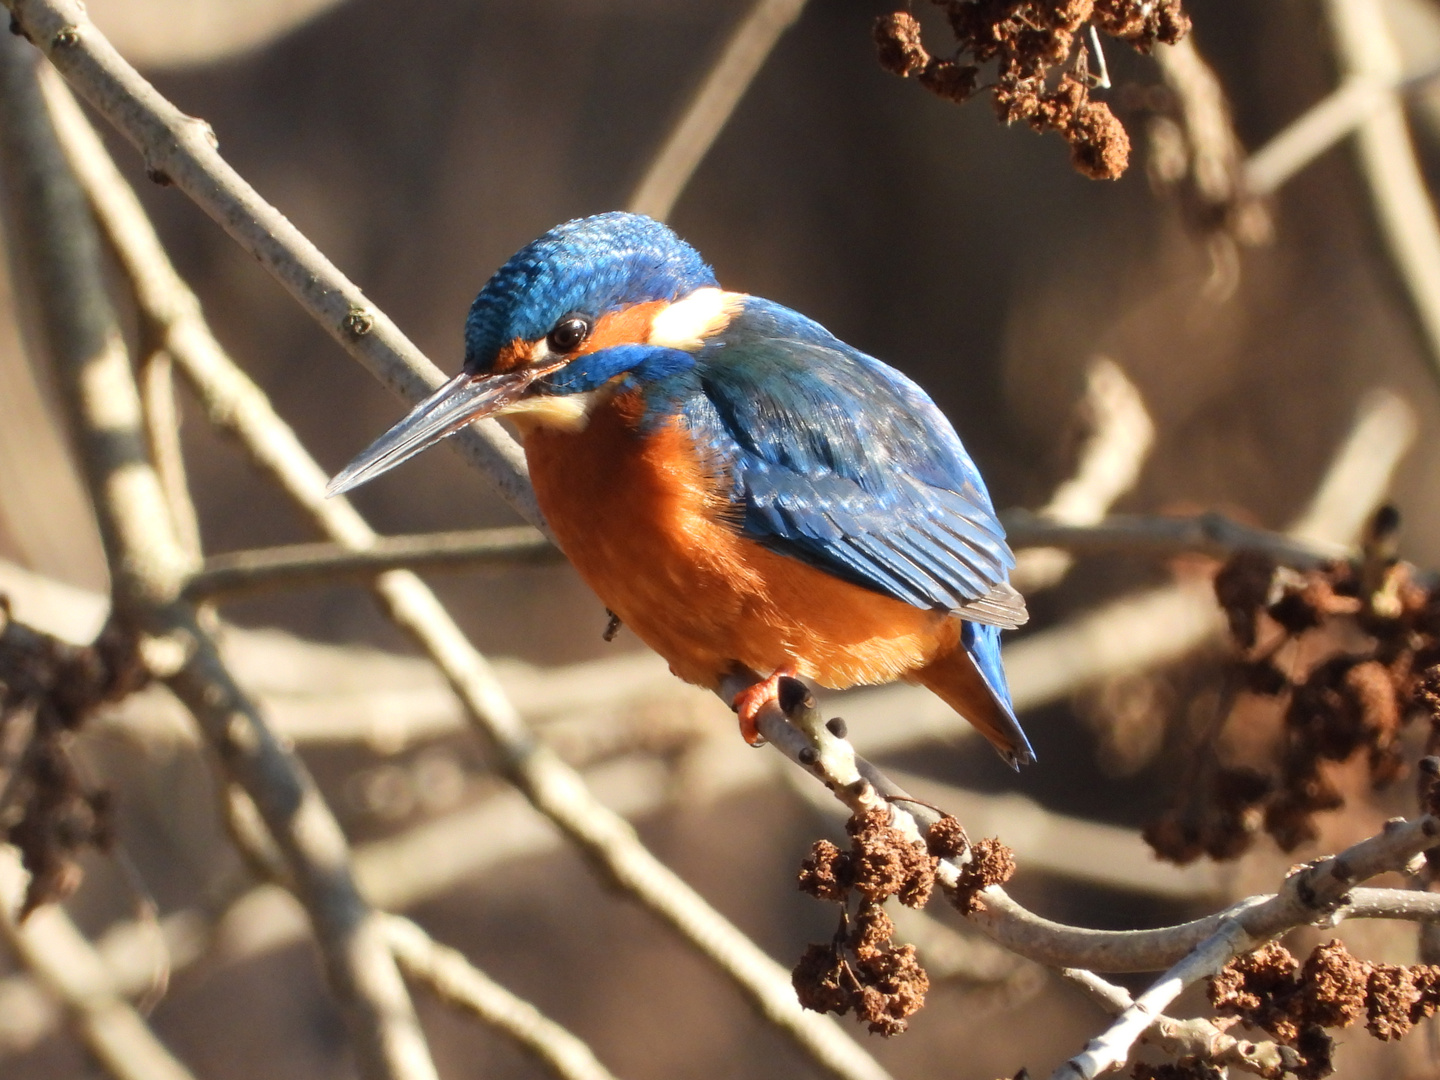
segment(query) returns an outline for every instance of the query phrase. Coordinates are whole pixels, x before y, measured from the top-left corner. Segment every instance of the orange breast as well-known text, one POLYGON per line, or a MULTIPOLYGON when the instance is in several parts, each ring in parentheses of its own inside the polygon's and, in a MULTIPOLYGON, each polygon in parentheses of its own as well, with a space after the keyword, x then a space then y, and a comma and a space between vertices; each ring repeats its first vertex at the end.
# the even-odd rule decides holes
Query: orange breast
POLYGON ((632 430, 641 405, 636 396, 618 396, 597 407, 586 429, 574 433, 536 427, 525 435, 525 448, 537 497, 562 549, 603 602, 687 681, 712 688, 736 661, 764 674, 792 664, 800 674, 832 687, 890 681, 909 673, 956 646, 960 625, 950 616, 916 608, 847 583, 740 535, 716 474, 677 421, 643 438, 632 430))

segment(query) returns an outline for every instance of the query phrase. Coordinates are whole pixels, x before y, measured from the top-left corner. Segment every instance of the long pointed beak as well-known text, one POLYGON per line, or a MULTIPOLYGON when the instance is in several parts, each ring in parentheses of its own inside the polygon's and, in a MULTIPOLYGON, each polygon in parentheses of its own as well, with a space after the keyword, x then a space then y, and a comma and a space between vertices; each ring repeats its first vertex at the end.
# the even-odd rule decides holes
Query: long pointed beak
POLYGON ((361 453, 328 483, 325 494, 329 497, 351 490, 386 472, 461 429, 471 422, 500 412, 519 398, 542 371, 528 369, 511 373, 477 376, 462 372, 421 402, 404 418, 361 453))

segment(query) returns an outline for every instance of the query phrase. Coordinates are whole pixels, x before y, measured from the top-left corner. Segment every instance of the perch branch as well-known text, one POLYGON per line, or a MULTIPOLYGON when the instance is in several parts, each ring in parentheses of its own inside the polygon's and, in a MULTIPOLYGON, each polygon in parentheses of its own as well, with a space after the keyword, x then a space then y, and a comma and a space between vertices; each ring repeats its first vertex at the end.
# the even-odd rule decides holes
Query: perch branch
MULTIPOLYGON (((488 662, 476 651, 425 584, 406 570, 381 573, 372 586, 388 616, 432 658, 464 705, 473 727, 496 750, 507 776, 578 845, 607 870, 613 880, 678 931, 697 950, 731 978, 765 1018, 787 1034, 820 1066, 841 1078, 879 1080, 886 1072, 832 1019, 804 1011, 795 1000, 787 973, 646 849, 627 822, 593 798, 578 775, 535 739, 498 683, 488 662)), ((94 204, 136 286, 142 317, 155 322, 176 362, 218 427, 236 437, 254 460, 334 542, 358 551, 369 550, 378 538, 346 499, 324 499, 326 476, 259 390, 214 341, 191 295, 170 266, 136 200, 94 139, 71 139, 79 125, 63 128, 71 152, 88 163, 78 170, 95 197, 94 204)))
POLYGON ((335 995, 347 1020, 361 1073, 375 1080, 430 1080, 436 1075, 402 981, 377 924, 354 888, 343 835, 304 769, 275 739, 261 714, 231 677, 193 607, 177 598, 190 563, 179 544, 161 485, 146 455, 140 398, 106 290, 99 260, 100 245, 81 190, 56 139, 36 77, 39 56, 16 38, 6 38, 0 52, 0 133, 12 248, 17 263, 44 285, 37 289, 43 338, 52 357, 98 515, 114 588, 115 615, 140 636, 142 657, 196 715, 229 773, 255 800, 285 852, 314 925, 335 995))
POLYGON ((680 196, 785 30, 799 17, 806 0, 756 0, 752 8, 736 28, 627 202, 628 209, 663 221, 668 218, 680 196))

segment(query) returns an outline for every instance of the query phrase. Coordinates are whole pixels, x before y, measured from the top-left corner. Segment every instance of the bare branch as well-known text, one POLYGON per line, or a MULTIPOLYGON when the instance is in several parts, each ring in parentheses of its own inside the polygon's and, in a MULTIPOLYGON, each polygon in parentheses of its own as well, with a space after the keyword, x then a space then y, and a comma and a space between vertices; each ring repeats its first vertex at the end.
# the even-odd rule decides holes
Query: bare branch
POLYGON ((1160 119, 1160 123, 1178 124, 1185 157, 1178 167, 1151 168, 1154 179, 1176 187, 1191 225, 1210 239, 1214 271, 1206 290, 1213 295, 1226 295, 1239 283, 1235 244, 1253 245, 1266 242, 1274 235, 1270 214, 1260 195, 1245 184, 1244 151, 1236 135, 1228 102, 1218 77, 1196 47, 1193 33, 1170 45, 1156 46, 1153 56, 1178 107, 1176 120, 1160 119))
POLYGON ((1405 286, 1425 339, 1433 373, 1440 377, 1440 225, 1411 141, 1401 99, 1394 87, 1404 75, 1400 58, 1379 0, 1326 0, 1325 8, 1344 77, 1363 81, 1379 88, 1383 96, 1357 129, 1357 147, 1361 172, 1369 188, 1379 230, 1405 286))
MULTIPOLYGON (((1160 1014, 1141 1037, 1141 1041, 1158 1045, 1170 1056, 1206 1061, 1223 1068, 1231 1067, 1265 1077, 1278 1077, 1286 1065, 1295 1063, 1295 1051, 1270 1041, 1258 1043, 1237 1039, 1204 1018, 1180 1020, 1160 1014)), ((1059 973, 1082 989, 1110 1015, 1120 1015, 1133 1006, 1133 1000, 1127 991, 1084 969, 1064 968, 1059 973)))
MULTIPOLYGON (((1048 504, 1035 513, 1035 518, 1066 526, 1090 526, 1102 519, 1113 502, 1133 487, 1153 443, 1155 429, 1138 391, 1115 362, 1099 357, 1088 368, 1084 408, 1091 425, 1091 435, 1081 455, 1076 474, 1058 487, 1048 504)), ((1032 549, 1019 554, 1010 580, 1024 594, 1054 585, 1064 578, 1073 564, 1073 555, 1056 547, 1032 549)))
POLYGON ((339 579, 369 580, 391 569, 457 569, 488 566, 549 565, 563 562, 563 556, 540 531, 528 526, 376 538, 371 546, 359 551, 334 543, 297 544, 211 556, 185 586, 186 595, 192 598, 232 597, 261 591, 327 584, 339 579))
POLYGON ((327 961, 332 986, 347 1020, 362 1073, 377 1080, 429 1080, 436 1075, 402 982, 376 922, 355 890, 343 835, 302 766, 276 741, 264 718, 231 677, 192 607, 176 598, 191 567, 177 539, 161 484, 146 456, 139 395, 105 288, 98 259, 99 243, 85 201, 55 137, 34 73, 40 57, 13 36, 0 45, 3 164, 15 257, 45 286, 37 290, 46 342, 53 357, 99 517, 114 586, 115 614, 140 635, 146 662, 194 712, 231 776, 254 798, 286 854, 327 961))
POLYGON ((1123 552, 1163 558, 1194 552, 1223 560, 1241 549, 1269 554, 1278 564, 1306 570, 1352 554, 1352 549, 1344 545, 1302 540, 1280 533, 1244 525, 1214 511, 1190 516, 1111 514, 1089 525, 1069 525, 1046 520, 1026 510, 1010 510, 1001 514, 1012 548, 1021 549, 1034 545, 1051 545, 1077 555, 1107 552, 1123 552))
POLYGON ((384 919, 385 932, 402 970, 409 978, 428 987, 446 1003, 473 1016, 506 1035, 545 1064, 560 1080, 614 1080, 613 1074, 602 1065, 584 1042, 496 983, 471 964, 459 951, 439 944, 413 921, 391 914, 384 919))
POLYGON ((733 33, 626 204, 630 210, 661 220, 667 219, 679 197, 783 33, 799 17, 806 0, 758 0, 733 33))
POLYGON ((1271 195, 1318 157, 1350 134, 1383 104, 1387 95, 1387 88, 1371 79, 1350 77, 1343 81, 1339 87, 1309 109, 1249 156, 1244 165, 1245 187, 1258 195, 1271 195))
POLYGON ((1303 113, 1253 153, 1244 164, 1245 187, 1260 197, 1272 194, 1322 154, 1348 136, 1390 100, 1393 93, 1408 94, 1427 87, 1440 75, 1440 70, 1431 68, 1387 84, 1374 78, 1357 75, 1346 76, 1337 88, 1303 113))
MULTIPOLYGON (((215 134, 206 122, 184 115, 126 62, 91 22, 78 0, 3 0, 19 28, 42 49, 68 81, 140 151, 150 174, 179 187, 284 286, 299 304, 376 377, 409 401, 419 401, 443 381, 442 373, 282 214, 264 200, 218 153, 215 134)), ((450 439, 528 522, 543 527, 519 448, 495 421, 483 421, 450 439)), ((169 289, 170 302, 191 304, 188 291, 169 289)), ((135 275, 136 289, 145 289, 153 280, 135 275)))
POLYGON ((0 846, 0 934, 42 985, 63 1003, 86 1047, 115 1080, 194 1080, 189 1070, 166 1048, 114 984, 107 967, 61 907, 51 904, 36 911, 21 925, 14 917, 24 893, 26 876, 13 851, 0 846))
POLYGON ((189 495, 179 430, 180 418, 174 393, 172 360, 168 352, 157 348, 144 357, 139 368, 139 381, 149 453, 161 482, 180 545, 189 559, 198 561, 202 556, 199 525, 194 505, 189 495))
POLYGON ((1223 915, 1215 931, 1191 950, 1122 1013, 1110 1028, 1088 1044, 1085 1050, 1055 1071, 1051 1080, 1091 1079, 1126 1062, 1136 1039, 1188 985, 1218 972, 1234 957, 1290 929, 1338 912, 1351 885, 1384 872, 1403 869, 1412 857, 1432 846, 1440 832, 1440 821, 1428 815, 1412 822, 1393 820, 1383 833, 1353 846, 1341 854, 1309 865, 1288 877, 1278 894, 1265 900, 1250 900, 1223 915))

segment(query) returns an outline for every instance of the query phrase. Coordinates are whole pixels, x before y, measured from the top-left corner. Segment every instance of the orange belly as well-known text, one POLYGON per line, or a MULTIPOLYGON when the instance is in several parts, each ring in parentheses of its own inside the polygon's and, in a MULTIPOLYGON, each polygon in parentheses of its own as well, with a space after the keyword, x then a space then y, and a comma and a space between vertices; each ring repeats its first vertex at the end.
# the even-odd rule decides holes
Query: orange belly
POLYGON ((609 609, 670 664, 677 677, 712 689, 737 661, 763 674, 788 666, 830 688, 891 681, 912 673, 958 644, 959 621, 948 615, 920 609, 850 584, 740 535, 716 476, 696 452, 684 427, 675 421, 643 439, 631 431, 639 401, 626 395, 597 406, 583 432, 534 427, 523 441, 537 498, 562 550, 609 609))

